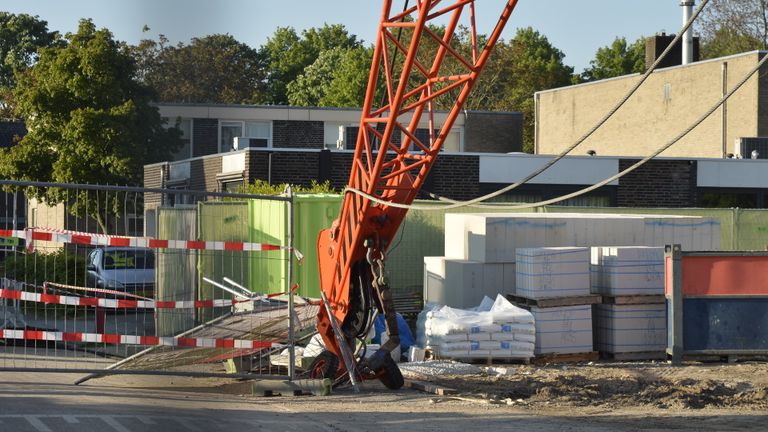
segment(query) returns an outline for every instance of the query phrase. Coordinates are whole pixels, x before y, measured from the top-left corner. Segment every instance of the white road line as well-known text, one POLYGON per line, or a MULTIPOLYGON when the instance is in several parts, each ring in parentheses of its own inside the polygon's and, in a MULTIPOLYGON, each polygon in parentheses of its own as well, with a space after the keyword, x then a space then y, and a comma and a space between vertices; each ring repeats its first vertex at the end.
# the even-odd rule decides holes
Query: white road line
POLYGON ((66 415, 62 416, 65 422, 71 424, 79 424, 80 422, 75 416, 69 415, 66 415))
POLYGON ((43 423, 37 416, 25 415, 24 418, 39 432, 54 432, 50 428, 43 423))
POLYGON ((99 417, 99 418, 110 426, 115 430, 119 432, 131 432, 131 431, 121 424, 114 418, 110 416, 104 415, 100 416, 99 417))
POLYGON ((181 424, 183 427, 190 431, 197 432, 202 432, 202 430, 193 423, 185 419, 179 418, 174 418, 174 420, 181 424))
POLYGON ((146 425, 155 425, 158 423, 149 417, 143 416, 137 416, 136 418, 142 423, 146 425))

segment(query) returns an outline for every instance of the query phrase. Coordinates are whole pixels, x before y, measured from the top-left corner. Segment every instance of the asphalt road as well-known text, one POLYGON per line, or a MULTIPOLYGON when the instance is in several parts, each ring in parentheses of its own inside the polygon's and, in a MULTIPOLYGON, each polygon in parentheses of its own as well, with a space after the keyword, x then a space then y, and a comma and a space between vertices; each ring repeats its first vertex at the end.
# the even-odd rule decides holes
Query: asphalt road
POLYGON ((190 431, 194 432, 259 430, 268 431, 355 431, 396 431, 403 430, 453 432, 512 430, 537 431, 583 431, 758 430, 765 425, 766 416, 762 413, 714 412, 618 412, 607 410, 568 412, 535 412, 516 407, 487 405, 464 401, 445 399, 407 389, 392 392, 375 383, 365 383, 359 395, 346 388, 330 396, 299 396, 255 397, 248 394, 249 384, 231 381, 223 386, 221 380, 160 377, 118 376, 89 381, 85 386, 71 385, 80 376, 71 374, 40 374, 11 372, 0 374, 0 431, 36 432, 63 431, 91 432, 190 431))

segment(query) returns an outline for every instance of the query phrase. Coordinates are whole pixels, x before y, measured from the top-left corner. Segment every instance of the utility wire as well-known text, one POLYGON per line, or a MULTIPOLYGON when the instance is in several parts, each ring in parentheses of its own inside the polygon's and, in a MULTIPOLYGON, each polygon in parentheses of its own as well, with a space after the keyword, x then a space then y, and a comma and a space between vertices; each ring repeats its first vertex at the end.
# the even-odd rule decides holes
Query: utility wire
MULTIPOLYGON (((595 184, 569 194, 547 200, 503 207, 509 209, 523 209, 548 205, 579 196, 588 193, 622 177, 638 168, 672 146, 698 126, 720 107, 723 103, 745 84, 747 80, 753 76, 768 60, 768 53, 762 51, 763 57, 753 69, 732 89, 704 114, 695 121, 687 128, 672 140, 641 160, 624 170, 595 184)), ((450 208, 454 208, 466 205, 465 203, 460 203, 444 206, 418 206, 393 203, 384 201, 358 190, 353 190, 349 187, 347 190, 362 196, 373 201, 388 205, 393 207, 420 210, 442 210, 450 208)))
MULTIPOLYGON (((514 189, 529 181, 551 167, 587 139, 610 119, 644 83, 666 57, 676 44, 680 41, 684 34, 692 25, 710 0, 702 0, 702 2, 672 41, 640 79, 618 103, 596 124, 573 144, 539 168, 521 180, 491 193, 466 201, 458 201, 430 194, 431 196, 436 197, 442 201, 450 202, 450 205, 443 206, 417 207, 423 210, 442 210, 470 206, 483 208, 489 206, 479 205, 479 203, 498 196, 514 189)), ((385 201, 354 188, 347 187, 344 192, 351 192, 376 202, 398 208, 417 209, 416 206, 385 201)))

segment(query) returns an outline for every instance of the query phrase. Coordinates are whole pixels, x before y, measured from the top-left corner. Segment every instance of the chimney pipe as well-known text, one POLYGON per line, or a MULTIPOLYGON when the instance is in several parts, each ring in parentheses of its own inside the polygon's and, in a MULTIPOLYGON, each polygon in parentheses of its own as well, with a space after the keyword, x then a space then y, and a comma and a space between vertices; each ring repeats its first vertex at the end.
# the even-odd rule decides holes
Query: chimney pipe
MULTIPOLYGON (((693 62, 693 41, 692 26, 683 34, 682 43, 682 64, 685 65, 693 62)), ((683 9, 683 25, 685 25, 690 19, 692 15, 695 2, 695 0, 681 0, 680 5, 683 9)))

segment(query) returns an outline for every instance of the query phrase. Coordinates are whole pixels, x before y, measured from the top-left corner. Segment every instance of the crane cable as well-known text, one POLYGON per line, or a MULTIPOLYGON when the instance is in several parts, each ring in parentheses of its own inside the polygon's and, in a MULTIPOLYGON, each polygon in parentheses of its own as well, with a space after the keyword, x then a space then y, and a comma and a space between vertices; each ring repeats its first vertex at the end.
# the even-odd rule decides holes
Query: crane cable
MULTIPOLYGON (((768 60, 768 53, 763 53, 763 57, 751 71, 713 106, 676 137, 649 155, 622 171, 595 184, 569 194, 547 200, 510 206, 504 206, 504 208, 515 209, 523 209, 547 205, 579 196, 592 191, 622 177, 638 168, 669 148, 676 143, 704 121, 749 80, 768 60)), ((404 208, 418 210, 441 210, 459 207, 466 204, 462 203, 444 206, 421 206, 409 205, 387 202, 357 190, 348 190, 373 201, 398 208, 404 208)), ((499 205, 493 208, 499 208, 499 205)))
MULTIPOLYGON (((466 201, 458 201, 431 194, 441 200, 452 204, 441 206, 418 206, 389 202, 373 196, 355 188, 347 187, 344 192, 350 192, 375 202, 397 208, 428 210, 442 210, 470 206, 482 208, 486 208, 490 206, 478 204, 517 188, 534 178, 552 166, 581 144, 608 121, 647 80, 692 25, 710 0, 702 0, 702 2, 672 41, 640 79, 618 103, 599 121, 588 131, 573 144, 539 168, 521 180, 491 193, 466 201)), ((563 199, 555 198, 555 203, 563 199)), ((498 206, 491 207, 498 208, 498 206)))

